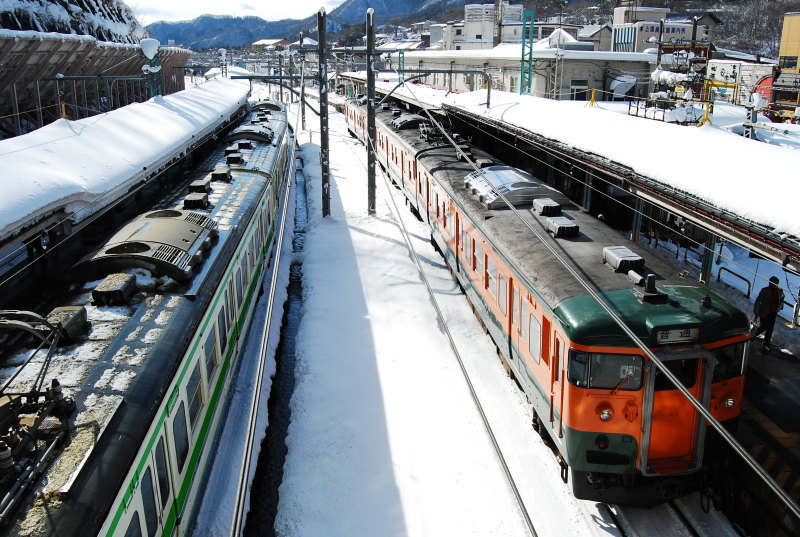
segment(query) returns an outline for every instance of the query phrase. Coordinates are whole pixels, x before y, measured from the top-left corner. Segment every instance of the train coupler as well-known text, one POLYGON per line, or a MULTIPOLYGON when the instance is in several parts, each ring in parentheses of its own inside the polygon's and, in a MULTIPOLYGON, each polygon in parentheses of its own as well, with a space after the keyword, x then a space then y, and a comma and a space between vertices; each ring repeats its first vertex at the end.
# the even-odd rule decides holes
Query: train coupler
POLYGON ((560 453, 557 457, 557 461, 560 466, 560 475, 562 480, 565 484, 568 483, 569 469, 568 465, 560 453))

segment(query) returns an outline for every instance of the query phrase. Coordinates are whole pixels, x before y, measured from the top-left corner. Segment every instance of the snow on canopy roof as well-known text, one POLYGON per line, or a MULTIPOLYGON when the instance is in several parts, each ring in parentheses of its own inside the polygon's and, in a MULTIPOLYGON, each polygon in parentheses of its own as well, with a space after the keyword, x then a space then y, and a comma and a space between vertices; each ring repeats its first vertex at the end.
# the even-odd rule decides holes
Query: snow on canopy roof
POLYGON ((28 134, 0 141, 0 237, 0 241, 34 222, 41 216, 63 207, 66 212, 77 211, 73 219, 78 221, 94 213, 159 167, 169 162, 176 152, 181 152, 213 130, 248 100, 249 84, 244 80, 215 79, 171 95, 153 98, 143 103, 135 103, 107 113, 76 121, 60 119, 28 134))
POLYGON ((553 100, 499 91, 492 91, 491 107, 487 110, 485 91, 445 95, 443 102, 478 115, 494 118, 603 157, 632 169, 636 172, 699 198, 755 222, 772 227, 778 232, 800 237, 800 220, 796 216, 796 204, 800 190, 792 181, 790 171, 800 166, 800 151, 747 139, 711 125, 700 127, 674 125, 604 110, 602 101, 597 107, 587 106, 585 102, 553 100))

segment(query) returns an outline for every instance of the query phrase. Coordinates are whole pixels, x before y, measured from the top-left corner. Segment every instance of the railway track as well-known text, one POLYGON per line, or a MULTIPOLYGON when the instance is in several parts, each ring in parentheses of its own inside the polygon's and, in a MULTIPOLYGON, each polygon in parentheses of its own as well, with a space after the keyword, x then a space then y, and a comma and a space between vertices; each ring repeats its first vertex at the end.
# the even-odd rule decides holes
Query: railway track
POLYGON ((706 513, 701 506, 699 493, 694 493, 684 497, 670 501, 656 507, 648 509, 607 504, 602 505, 613 519, 622 537, 644 537, 648 536, 671 537, 738 537, 739 533, 734 529, 722 513, 713 509, 706 513))

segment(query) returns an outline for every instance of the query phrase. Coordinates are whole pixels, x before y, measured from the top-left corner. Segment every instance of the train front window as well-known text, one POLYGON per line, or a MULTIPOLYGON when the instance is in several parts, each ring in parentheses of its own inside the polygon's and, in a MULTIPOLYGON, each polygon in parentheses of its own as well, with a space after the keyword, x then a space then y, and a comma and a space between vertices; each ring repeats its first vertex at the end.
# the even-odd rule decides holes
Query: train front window
POLYGON ((721 347, 712 351, 716 360, 713 376, 714 382, 726 380, 743 375, 745 370, 745 342, 721 347))
MULTIPOLYGON (((699 359, 695 358, 690 358, 674 360, 670 360, 662 362, 678 379, 684 387, 690 388, 696 384, 699 359)), ((655 377, 654 386, 655 391, 677 390, 677 387, 666 376, 656 369, 654 364, 655 377)))
POLYGON ((632 391, 639 390, 642 385, 642 377, 643 361, 641 356, 635 355, 606 354, 602 353, 587 353, 572 351, 570 355, 568 369, 568 381, 575 386, 600 389, 632 391))

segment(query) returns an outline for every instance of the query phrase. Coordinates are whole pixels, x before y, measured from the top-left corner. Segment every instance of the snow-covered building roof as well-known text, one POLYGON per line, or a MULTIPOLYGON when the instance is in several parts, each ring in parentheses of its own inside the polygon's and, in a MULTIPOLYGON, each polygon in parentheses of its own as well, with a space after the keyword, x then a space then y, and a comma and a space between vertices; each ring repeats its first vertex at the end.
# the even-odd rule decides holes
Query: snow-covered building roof
POLYGON ((286 46, 290 43, 284 39, 280 38, 274 38, 272 39, 262 39, 252 43, 252 47, 259 47, 282 46, 286 46))

